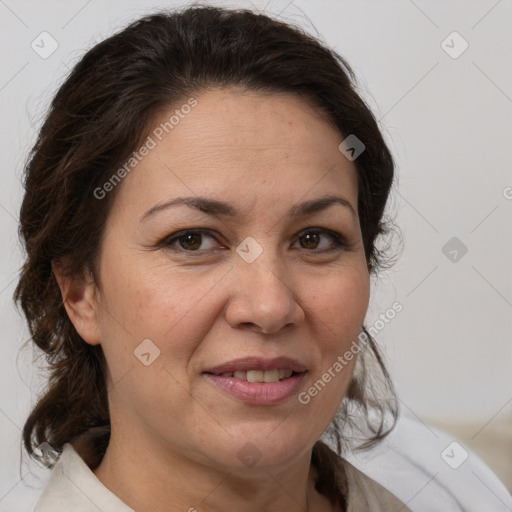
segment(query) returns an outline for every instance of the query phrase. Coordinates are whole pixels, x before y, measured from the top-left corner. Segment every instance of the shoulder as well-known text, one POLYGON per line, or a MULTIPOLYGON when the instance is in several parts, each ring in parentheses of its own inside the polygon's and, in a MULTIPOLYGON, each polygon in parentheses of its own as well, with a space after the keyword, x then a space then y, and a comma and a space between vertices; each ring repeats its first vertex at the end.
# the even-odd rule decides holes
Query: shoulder
POLYGON ((356 454, 346 454, 345 459, 360 473, 378 483, 407 505, 412 512, 480 512, 484 510, 491 512, 504 512, 512 510, 512 497, 505 487, 487 465, 467 447, 447 434, 422 422, 404 417, 399 419, 396 428, 379 444, 370 450, 356 454))
POLYGON ((91 470, 76 452, 71 444, 65 444, 62 453, 52 469, 50 477, 35 507, 34 512, 56 512, 72 510, 74 512, 95 512, 102 510, 113 512, 134 512, 99 481, 91 470))
POLYGON ((340 458, 340 465, 343 467, 343 471, 347 486, 347 512, 395 512, 399 510, 402 512, 411 512, 410 508, 394 494, 344 459, 340 458))

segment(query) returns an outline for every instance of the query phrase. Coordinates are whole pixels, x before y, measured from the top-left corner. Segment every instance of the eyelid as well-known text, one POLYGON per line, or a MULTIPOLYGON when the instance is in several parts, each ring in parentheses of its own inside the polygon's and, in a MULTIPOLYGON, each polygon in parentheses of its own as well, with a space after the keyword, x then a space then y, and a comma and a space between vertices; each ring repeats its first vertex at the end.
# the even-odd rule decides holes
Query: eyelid
MULTIPOLYGON (((165 237, 157 246, 171 249, 183 254, 201 255, 207 253, 217 250, 219 248, 199 250, 187 250, 174 245, 180 238, 190 233, 201 235, 205 235, 218 241, 214 230, 203 228, 188 228, 173 233, 165 237)), ((342 234, 327 228, 319 227, 309 227, 302 230, 296 234, 293 240, 293 245, 304 235, 309 233, 325 235, 329 236, 332 241, 332 247, 320 249, 300 249, 310 253, 316 253, 320 254, 342 249, 348 247, 349 245, 346 239, 342 234)))

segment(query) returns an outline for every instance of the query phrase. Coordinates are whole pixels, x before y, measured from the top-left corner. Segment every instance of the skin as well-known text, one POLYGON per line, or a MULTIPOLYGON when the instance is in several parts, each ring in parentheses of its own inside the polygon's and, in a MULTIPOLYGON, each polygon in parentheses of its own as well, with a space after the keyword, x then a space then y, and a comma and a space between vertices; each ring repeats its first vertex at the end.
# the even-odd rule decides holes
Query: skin
MULTIPOLYGON (((289 94, 248 93, 232 89, 213 89, 195 97, 199 103, 122 182, 108 218, 100 253, 97 280, 68 280, 54 267, 69 317, 86 343, 102 345, 109 369, 109 398, 112 429, 111 440, 102 463, 94 472, 101 482, 137 512, 241 510, 251 512, 334 510, 329 502, 313 488, 315 472, 310 465, 312 448, 336 414, 352 376, 355 358, 305 406, 296 396, 279 405, 247 405, 211 384, 201 372, 216 365, 244 356, 271 357, 285 355, 299 360, 309 369, 300 391, 306 391, 350 346, 360 332, 368 306, 369 279, 357 212, 357 168, 337 150, 343 138, 306 100, 289 94), (143 214, 156 205, 178 197, 201 195, 225 201, 241 211, 240 217, 215 217, 183 205, 159 211, 141 221, 143 214), (329 194, 343 196, 353 209, 337 204, 301 218, 287 218, 286 213, 294 204, 329 194), (248 264, 235 250, 248 235, 264 249, 260 257, 248 264), (147 367, 133 353, 143 339, 151 339, 161 354, 147 367), (196 228, 211 229, 211 235, 174 242, 173 246, 158 243, 176 232, 196 228), (328 232, 312 238, 299 234, 308 228, 323 228, 342 234, 347 247, 336 247, 328 232), (258 461, 249 468, 237 455, 249 441, 257 448, 258 461)), ((155 127, 174 112, 174 105, 155 119, 155 127)))

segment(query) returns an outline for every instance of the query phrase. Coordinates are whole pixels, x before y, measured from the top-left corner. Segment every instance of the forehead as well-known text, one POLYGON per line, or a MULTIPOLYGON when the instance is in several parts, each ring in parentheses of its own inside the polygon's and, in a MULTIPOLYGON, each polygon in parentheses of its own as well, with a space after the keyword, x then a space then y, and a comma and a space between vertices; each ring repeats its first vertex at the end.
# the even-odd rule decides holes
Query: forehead
POLYGON ((343 137, 329 122, 324 114, 307 101, 295 95, 278 93, 243 92, 235 89, 214 89, 195 96, 192 102, 186 97, 182 103, 160 111, 154 119, 149 132, 152 148, 123 181, 119 200, 129 203, 129 208, 139 211, 161 201, 167 201, 177 196, 208 195, 238 203, 242 211, 264 203, 269 207, 338 191, 355 202, 357 195, 356 167, 340 153, 338 147, 343 137))

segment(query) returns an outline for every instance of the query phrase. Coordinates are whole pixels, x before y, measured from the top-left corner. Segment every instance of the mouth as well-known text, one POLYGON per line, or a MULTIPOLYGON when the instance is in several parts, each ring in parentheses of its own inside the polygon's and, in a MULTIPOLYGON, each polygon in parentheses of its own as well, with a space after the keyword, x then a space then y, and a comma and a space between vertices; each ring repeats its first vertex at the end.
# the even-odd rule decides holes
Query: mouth
POLYGON ((249 371, 239 370, 232 372, 215 373, 205 372, 205 373, 222 377, 232 377, 240 380, 254 383, 258 382, 273 383, 287 379, 303 372, 295 372, 291 369, 277 368, 263 371, 261 370, 247 370, 249 371))
POLYGON ((278 371, 284 376, 284 371, 290 370, 293 372, 300 373, 308 370, 303 364, 296 360, 285 356, 270 358, 263 358, 256 356, 250 356, 233 360, 207 369, 204 373, 219 375, 238 372, 245 372, 254 375, 252 372, 257 372, 278 371))
POLYGON ((249 358, 238 359, 209 369, 203 372, 204 377, 218 388, 237 400, 252 405, 269 405, 281 403, 289 399, 298 392, 302 381, 307 373, 306 367, 297 361, 286 357, 281 357, 270 359, 264 359, 256 357, 247 357, 249 358))

